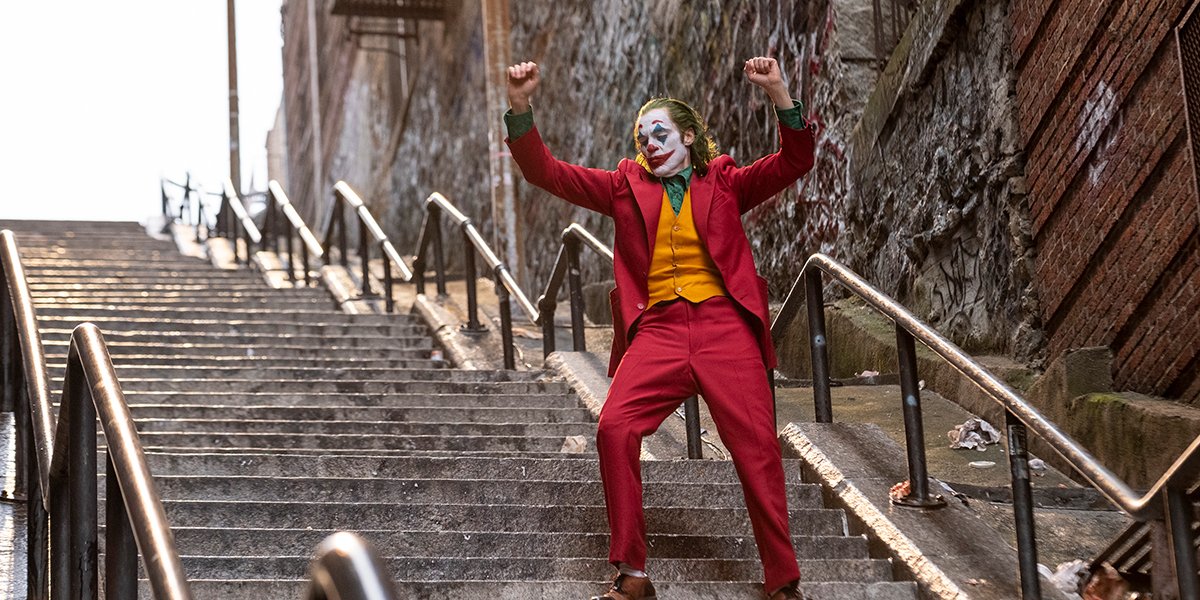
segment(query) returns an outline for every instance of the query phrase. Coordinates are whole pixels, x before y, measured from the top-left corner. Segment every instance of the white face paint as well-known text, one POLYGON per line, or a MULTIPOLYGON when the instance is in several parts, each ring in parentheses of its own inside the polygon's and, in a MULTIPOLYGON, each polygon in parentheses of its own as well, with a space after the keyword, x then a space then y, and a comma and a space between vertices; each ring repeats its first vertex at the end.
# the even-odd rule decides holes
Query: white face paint
POLYGON ((690 162, 689 146, 695 137, 691 131, 681 133, 665 108, 656 108, 648 111, 639 118, 637 128, 637 138, 639 150, 655 176, 662 178, 673 176, 683 170, 690 162))

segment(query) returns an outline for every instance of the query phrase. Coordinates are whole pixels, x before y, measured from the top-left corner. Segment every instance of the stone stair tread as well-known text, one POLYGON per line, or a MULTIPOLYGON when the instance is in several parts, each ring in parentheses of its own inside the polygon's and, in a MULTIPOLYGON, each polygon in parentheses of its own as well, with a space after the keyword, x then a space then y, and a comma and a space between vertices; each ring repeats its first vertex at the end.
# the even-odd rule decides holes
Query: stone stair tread
MULTIPOLYGON (((495 552, 511 548, 525 556, 567 557, 572 556, 603 557, 607 551, 608 533, 550 533, 479 531, 421 531, 386 529, 366 530, 358 529, 353 531, 379 548, 386 548, 394 555, 427 555, 436 548, 440 556, 477 557, 495 556, 495 552)), ((253 555, 241 549, 254 544, 262 548, 313 548, 336 529, 238 529, 194 527, 175 527, 173 531, 178 544, 196 555, 253 555)), ((647 540, 658 558, 701 558, 712 556, 752 559, 757 557, 756 545, 743 536, 717 536, 698 534, 650 534, 647 540)), ((799 556, 807 558, 862 558, 868 555, 867 539, 861 536, 820 536, 799 535, 792 537, 799 556)))
MULTIPOLYGON (((560 504, 489 504, 350 502, 317 502, 209 500, 167 500, 162 502, 172 525, 187 526, 281 528, 310 527, 324 529, 382 528, 381 525, 402 529, 447 531, 480 529, 479 523, 495 524, 490 529, 505 531, 576 532, 606 532, 605 510, 602 504, 583 506, 560 504)), ((699 530, 718 535, 752 535, 745 508, 716 508, 704 506, 651 506, 646 507, 645 513, 648 533, 691 533, 699 530)), ((790 507, 789 511, 792 535, 829 535, 846 534, 845 514, 838 509, 790 507)))
POLYGON ((579 460, 596 458, 595 452, 567 453, 559 451, 466 450, 433 450, 354 448, 300 448, 248 447, 240 446, 220 447, 187 445, 181 446, 147 444, 143 441, 143 449, 147 452, 206 455, 227 453, 236 454, 274 454, 312 457, 333 456, 344 456, 370 458, 421 457, 448 457, 503 458, 520 457, 554 459, 561 458, 579 460))
MULTIPOLYGON (((349 499, 386 499, 390 502, 414 502, 427 503, 438 497, 464 504, 514 504, 525 498, 553 497, 557 501, 580 505, 603 505, 603 490, 599 480, 584 481, 572 480, 433 478, 352 478, 262 475, 220 476, 159 474, 155 476, 156 485, 164 499, 181 500, 227 499, 234 500, 279 500, 284 498, 326 502, 345 501, 349 499)), ((687 498, 711 508, 736 508, 744 506, 740 485, 734 483, 652 482, 645 486, 646 505, 664 505, 673 498, 687 498)), ((819 485, 794 483, 787 486, 788 503, 795 507, 815 508, 823 506, 819 485)))
POLYGON ((461 451, 480 450, 518 452, 553 452, 561 450, 566 436, 478 435, 451 437, 440 435, 344 434, 309 433, 301 435, 286 433, 247 433, 223 431, 217 432, 163 432, 149 431, 138 433, 143 445, 149 447, 178 447, 182 446, 268 449, 272 448, 344 451, 367 450, 402 450, 461 451))
MULTIPOLYGON (((392 572, 401 574, 402 580, 432 582, 490 578, 518 580, 545 577, 577 580, 601 577, 611 569, 605 557, 557 558, 531 556, 481 557, 477 558, 433 557, 389 557, 384 549, 380 549, 385 566, 392 572)), ((306 575, 311 557, 308 553, 292 556, 180 556, 186 572, 200 576, 221 576, 243 578, 258 576, 273 578, 300 577, 306 575)), ((712 581, 753 583, 761 581, 762 571, 757 559, 706 558, 659 558, 650 563, 656 581, 712 581)), ((799 566, 807 581, 842 582, 862 582, 885 581, 890 577, 890 562, 882 559, 799 559, 799 566)))
POLYGON ((166 404, 145 404, 130 402, 130 409, 139 427, 152 420, 165 420, 169 418, 218 419, 238 420, 253 417, 258 420, 277 421, 318 421, 341 420, 373 422, 444 423, 498 423, 510 424, 577 423, 590 421, 590 412, 582 408, 548 408, 540 407, 518 408, 478 407, 473 406, 394 408, 390 407, 328 406, 285 406, 166 404))
POLYGON ((526 437, 534 435, 538 437, 557 437, 560 441, 563 437, 581 435, 594 436, 595 426, 587 422, 545 423, 436 422, 432 421, 416 422, 337 420, 198 419, 190 418, 156 419, 138 417, 136 425, 140 435, 151 433, 185 433, 199 435, 257 434, 352 435, 423 437, 453 436, 458 437, 526 437))
MULTIPOLYGON (((510 381, 469 381, 465 382, 430 380, 407 380, 375 381, 326 379, 302 381, 205 378, 195 378, 188 381, 169 379, 121 377, 122 389, 136 391, 169 389, 181 387, 202 388, 212 392, 235 391, 252 391, 263 392, 273 390, 281 392, 297 391, 356 393, 405 392, 436 393, 440 391, 463 393, 490 391, 513 393, 564 393, 568 390, 566 382, 510 381)), ((53 384, 61 386, 61 381, 52 380, 53 384)))
MULTIPOLYGON (((447 478, 454 476, 473 479, 506 478, 511 477, 581 481, 596 481, 599 476, 598 463, 560 456, 546 458, 524 457, 496 458, 470 457, 441 457, 426 455, 399 457, 375 456, 290 456, 286 454, 237 453, 201 454, 167 454, 148 451, 146 455, 155 473, 245 474, 250 471, 261 474, 273 473, 282 476, 298 473, 309 475, 405 478, 418 474, 424 477, 447 478)), ((645 483, 703 481, 715 483, 734 483, 739 480, 730 461, 700 460, 659 460, 644 462, 642 468, 645 483)), ((783 465, 789 482, 801 482, 800 463, 786 458, 783 465)))
MULTIPOLYGON (((424 582, 396 581, 397 598, 419 598, 423 600, 491 600, 495 598, 519 598, 523 600, 558 600, 590 597, 603 591, 612 580, 581 581, 577 582, 549 581, 540 578, 520 581, 466 581, 424 582)), ((232 598, 236 597, 297 598, 307 592, 309 579, 197 579, 189 581, 196 598, 232 598)), ((805 582, 800 585, 807 600, 914 600, 918 598, 915 584, 908 582, 805 582)), ((674 600, 761 600, 763 594, 759 583, 721 582, 662 582, 655 584, 660 596, 674 600)), ((143 582, 139 589, 140 598, 151 600, 147 584, 143 582)))
MULTIPOLYGON (((150 380, 183 378, 193 381, 216 377, 228 380, 266 379, 272 381, 281 381, 293 379, 318 382, 323 381, 367 380, 398 381, 432 381, 514 383, 561 383, 562 379, 550 378, 541 373, 532 371, 501 371, 467 370, 452 368, 371 368, 340 366, 335 368, 297 364, 286 366, 233 366, 221 368, 202 365, 166 365, 145 367, 121 363, 116 365, 121 380, 150 380)), ((62 367, 49 367, 60 372, 55 377, 61 376, 62 367)))
POLYGON ((210 401, 216 405, 236 402, 240 405, 268 405, 278 407, 328 406, 331 402, 341 406, 418 409, 423 408, 456 408, 468 405, 477 408, 499 407, 512 408, 578 408, 579 401, 565 392, 498 393, 488 394, 457 393, 349 392, 308 392, 304 391, 272 393, 268 392, 232 392, 228 393, 151 390, 125 390, 126 400, 132 405, 147 402, 164 405, 210 401))

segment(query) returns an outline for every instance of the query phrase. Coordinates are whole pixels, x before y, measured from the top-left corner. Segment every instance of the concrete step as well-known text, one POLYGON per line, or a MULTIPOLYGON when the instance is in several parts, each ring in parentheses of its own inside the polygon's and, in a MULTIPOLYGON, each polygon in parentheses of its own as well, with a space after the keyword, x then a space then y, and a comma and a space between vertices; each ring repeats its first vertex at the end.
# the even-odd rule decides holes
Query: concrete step
MULTIPOLYGON (((102 331, 107 344, 168 345, 193 345, 278 346, 282 347, 295 346, 324 348, 385 349, 432 348, 432 342, 428 336, 332 335, 316 335, 301 333, 274 334, 266 333, 249 334, 217 332, 208 333, 163 331, 146 332, 102 331)), ((51 329, 43 328, 40 333, 44 344, 68 341, 72 334, 72 329, 51 329)))
MULTIPOLYGON (((600 471, 596 460, 583 461, 560 455, 551 458, 513 457, 508 458, 412 456, 322 456, 318 457, 278 455, 257 453, 187 454, 148 452, 147 457, 153 473, 162 474, 250 475, 292 477, 323 477, 402 478, 417 477, 435 479, 461 478, 474 480, 491 479, 518 479, 590 482, 599 481, 600 471)), ((656 483, 702 481, 718 484, 737 483, 738 477, 729 461, 697 460, 660 460, 642 462, 642 475, 647 488, 656 483)), ((785 459, 784 464, 787 482, 798 483, 802 480, 799 462, 785 459)))
MULTIPOLYGON (((117 366, 120 379, 173 379, 202 380, 206 379, 290 381, 297 383, 316 381, 441 381, 457 383, 474 382, 524 382, 531 383, 557 381, 538 371, 468 370, 446 368, 376 369, 345 367, 338 368, 301 366, 283 367, 231 366, 227 367, 180 365, 139 366, 120 362, 117 366)), ((50 378, 62 378, 64 367, 60 363, 49 368, 50 378)), ((410 338, 426 342, 429 338, 410 338)))
MULTIPOLYGON (((586 598, 602 593, 612 581, 601 580, 576 582, 548 581, 542 576, 518 581, 478 581, 420 582, 397 580, 395 587, 398 598, 411 598, 425 600, 490 600, 500 598, 518 598, 524 600, 556 600, 586 598)), ((225 598, 256 599, 300 598, 307 592, 309 579, 222 579, 190 579, 191 589, 197 598, 225 598)), ((917 600, 916 584, 910 582, 804 582, 800 585, 806 600, 917 600)), ((660 598, 676 600, 762 600, 761 584, 705 581, 688 583, 656 581, 655 586, 660 598)), ((138 596, 145 600, 152 600, 148 586, 143 580, 138 596)))
POLYGON ((148 313, 188 314, 209 309, 242 310, 242 318, 253 312, 259 312, 263 309, 277 313, 285 313, 297 310, 324 313, 331 312, 334 306, 331 298, 293 298, 271 295, 242 296, 208 294, 177 298, 130 296, 114 297, 94 294, 83 297, 56 297, 34 296, 34 304, 39 314, 46 308, 64 308, 76 311, 82 309, 102 308, 107 310, 109 316, 148 316, 148 313))
POLYGON ((63 297, 73 295, 81 299, 96 297, 112 297, 117 298, 153 295, 168 299, 198 297, 266 297, 328 299, 330 295, 326 289, 316 287, 276 289, 268 286, 263 282, 216 282, 202 278, 192 281, 188 276, 162 283, 125 283, 95 284, 89 279, 45 283, 30 287, 34 297, 63 297))
POLYGON ((386 408, 390 409, 431 408, 459 409, 468 407, 476 409, 503 408, 559 409, 574 409, 580 407, 578 398, 565 392, 557 393, 517 393, 513 394, 493 393, 350 393, 338 392, 316 393, 300 392, 219 393, 191 391, 149 391, 125 390, 126 401, 131 405, 152 404, 160 405, 193 404, 290 407, 308 406, 323 407, 332 406, 386 408))
POLYGON ((45 266, 27 269, 27 282, 34 284, 73 283, 113 284, 173 282, 183 278, 198 281, 208 281, 215 284, 228 283, 263 283, 261 275, 246 271, 232 271, 211 269, 199 263, 193 268, 167 269, 114 270, 108 269, 101 271, 77 268, 72 264, 68 263, 60 266, 45 266))
POLYGON ((465 450, 393 449, 353 448, 251 447, 161 446, 150 445, 144 441, 142 446, 146 452, 204 455, 235 454, 290 455, 314 460, 324 456, 345 456, 371 458, 424 457, 441 458, 454 458, 458 457, 500 459, 519 457, 526 458, 576 460, 596 460, 597 456, 594 452, 566 453, 560 450, 550 451, 484 450, 469 449, 465 450))
POLYGON ((302 434, 242 433, 225 431, 209 432, 166 432, 148 431, 139 434, 143 446, 158 448, 180 448, 193 450, 242 449, 277 449, 286 451, 313 450, 350 452, 366 450, 433 451, 453 452, 462 451, 520 453, 525 452, 551 453, 560 452, 564 445, 565 436, 472 436, 361 434, 331 434, 307 432, 302 434))
MULTIPOLYGON (((206 437, 210 434, 315 435, 343 435, 360 436, 367 435, 409 437, 445 437, 456 438, 469 437, 502 438, 543 436, 558 439, 558 448, 562 447, 562 439, 568 436, 595 437, 595 425, 587 422, 547 423, 492 423, 466 422, 409 422, 350 420, 345 419, 316 421, 312 420, 222 419, 177 418, 161 419, 145 418, 140 412, 136 413, 138 434, 163 433, 197 434, 206 437)), ((428 418, 437 418, 437 413, 430 409, 428 418)))
MULTIPOLYGON (((300 366, 314 368, 339 369, 362 367, 384 369, 437 369, 448 368, 446 361, 426 358, 392 359, 357 359, 346 357, 335 358, 315 357, 301 359, 291 358, 276 358, 257 356, 180 356, 156 354, 152 355, 125 354, 114 359, 114 364, 119 367, 130 366, 185 366, 218 368, 225 367, 279 367, 300 366)), ((65 356, 48 357, 48 368, 63 369, 65 356)))
MULTIPOLYGON (((271 476, 177 476, 155 475, 155 486, 165 500, 208 500, 273 501, 302 499, 307 502, 384 501, 405 504, 435 504, 442 503, 488 505, 504 504, 519 505, 535 499, 553 498, 556 503, 578 506, 604 506, 603 490, 599 481, 544 481, 525 479, 423 479, 343 478, 283 478, 271 476)), ((700 483, 653 483, 645 486, 644 501, 648 506, 665 506, 673 504, 702 505, 708 508, 739 508, 745 506, 740 485, 733 483, 718 484, 700 483)), ((792 484, 787 487, 788 505, 793 508, 823 508, 820 486, 812 484, 792 484)))
POLYGON ((233 421, 252 419, 279 421, 371 421, 393 423, 449 422, 454 423, 578 423, 590 421, 592 413, 582 408, 498 408, 470 406, 454 407, 422 407, 410 408, 331 406, 293 407, 242 405, 194 405, 170 404, 147 405, 131 403, 130 409, 141 431, 144 425, 154 420, 173 419, 203 419, 233 421))
POLYGON ((86 321, 94 323, 105 332, 126 331, 149 332, 153 331, 174 332, 215 332, 253 334, 304 333, 332 336, 360 335, 377 336, 389 336, 428 335, 428 327, 414 318, 398 316, 393 322, 368 323, 342 322, 324 322, 314 319, 307 322, 259 320, 186 319, 177 317, 159 318, 140 317, 126 318, 102 317, 96 314, 60 315, 50 316, 39 314, 39 325, 46 329, 71 329, 79 323, 86 321))
MULTIPOLYGON (((578 506, 564 504, 512 505, 498 504, 482 505, 449 503, 429 504, 404 504, 365 502, 335 503, 215 500, 211 501, 164 500, 168 521, 177 526, 232 528, 395 529, 408 529, 422 531, 471 531, 490 530, 536 532, 607 532, 605 510, 602 505, 578 506)), ((647 533, 692 534, 700 530, 710 535, 753 536, 745 508, 715 508, 704 506, 649 506, 645 510, 647 533)), ((846 517, 841 510, 789 508, 792 535, 846 535, 846 517)))
MULTIPOLYGON (((162 343, 107 341, 108 350, 113 357, 130 355, 139 356, 147 353, 164 355, 209 357, 234 356, 308 359, 336 356, 358 356, 370 359, 428 358, 432 343, 427 338, 422 345, 404 348, 363 348, 332 346, 323 347, 300 345, 219 344, 213 343, 182 344, 162 343)), ((66 340, 49 340, 43 342, 47 355, 51 357, 66 355, 70 343, 66 340)))
POLYGON ((181 320, 206 320, 235 323, 274 323, 289 322, 301 325, 310 323, 384 325, 391 323, 420 323, 417 317, 402 314, 382 315, 353 315, 336 312, 330 308, 331 301, 314 304, 315 308, 303 310, 282 310, 269 305, 266 301, 255 304, 253 310, 243 308, 197 307, 183 313, 171 307, 158 309, 140 304, 135 311, 116 304, 102 304, 38 305, 37 310, 38 319, 75 320, 79 322, 89 320, 128 321, 181 320))
POLYGON ((229 297, 235 295, 241 297, 274 297, 294 299, 301 298, 326 299, 327 295, 320 295, 304 290, 298 290, 294 293, 279 293, 260 283, 222 283, 216 286, 210 282, 200 282, 181 281, 173 283, 149 284, 112 284, 94 285, 89 282, 30 285, 31 295, 36 298, 101 297, 114 299, 124 297, 142 297, 181 298, 213 296, 229 297))
MULTIPOLYGON (((398 556, 492 557, 505 556, 582 557, 603 557, 608 554, 608 533, 545 533, 490 531, 465 532, 376 530, 354 531, 375 546, 398 556)), ((241 529, 180 527, 173 530, 177 544, 191 554, 200 556, 251 555, 242 548, 281 549, 288 548, 313 549, 334 530, 286 529, 241 529)), ((693 534, 652 534, 647 536, 648 547, 654 548, 652 562, 660 558, 704 558, 716 556, 751 560, 757 558, 757 549, 752 540, 737 536, 717 536, 693 534)), ((793 540, 799 558, 862 558, 868 555, 867 540, 862 536, 795 536, 793 540)))
MULTIPOLYGON (((462 558, 443 557, 431 558, 384 557, 384 564, 391 572, 403 574, 405 580, 414 581, 513 580, 544 578, 583 581, 602 576, 611 569, 605 558, 546 558, 542 557, 462 558)), ((298 578, 306 576, 310 558, 306 549, 292 556, 254 557, 230 556, 181 556, 183 567, 190 576, 203 578, 243 578, 262 577, 271 579, 298 578)), ((753 583, 761 581, 762 570, 758 560, 738 559, 664 559, 653 560, 653 571, 656 581, 713 581, 753 583)), ((891 577, 889 561, 865 559, 801 559, 798 564, 807 582, 887 582, 891 577)))
MULTIPOLYGON (((69 268, 95 271, 98 275, 108 270, 121 272, 139 269, 156 270, 168 270, 213 269, 197 259, 180 256, 176 251, 148 252, 135 252, 126 260, 108 260, 95 258, 95 253, 86 250, 79 254, 57 253, 50 255, 28 255, 25 251, 21 251, 22 265, 31 272, 36 272, 41 269, 56 269, 69 268)), ((24 243, 18 240, 18 244, 24 243)))
MULTIPOLYGON (((202 389, 210 393, 229 392, 249 393, 254 392, 358 393, 369 394, 391 393, 454 394, 479 394, 483 393, 522 394, 536 393, 565 394, 569 389, 565 382, 504 381, 496 382, 481 381, 477 382, 406 380, 383 381, 335 380, 313 380, 305 381, 219 378, 187 381, 168 379, 123 378, 121 382, 123 390, 140 391, 154 391, 202 389)), ((52 386, 61 386, 61 381, 52 381, 52 386)))

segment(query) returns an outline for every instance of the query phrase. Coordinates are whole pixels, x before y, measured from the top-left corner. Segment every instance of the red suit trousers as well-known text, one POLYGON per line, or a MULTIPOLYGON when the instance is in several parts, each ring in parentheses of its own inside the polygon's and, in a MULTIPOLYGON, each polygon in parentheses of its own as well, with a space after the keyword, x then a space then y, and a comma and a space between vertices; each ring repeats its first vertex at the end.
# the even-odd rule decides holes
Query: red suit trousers
POLYGON ((646 548, 640 458, 642 438, 654 432, 685 398, 698 392, 703 398, 737 470, 762 563, 766 590, 775 590, 800 577, 790 534, 781 453, 775 430, 772 397, 756 336, 742 310, 732 300, 719 295, 697 304, 682 299, 654 305, 640 317, 633 339, 616 372, 598 422, 597 445, 611 535, 609 560, 614 564, 624 563, 644 571, 646 548))

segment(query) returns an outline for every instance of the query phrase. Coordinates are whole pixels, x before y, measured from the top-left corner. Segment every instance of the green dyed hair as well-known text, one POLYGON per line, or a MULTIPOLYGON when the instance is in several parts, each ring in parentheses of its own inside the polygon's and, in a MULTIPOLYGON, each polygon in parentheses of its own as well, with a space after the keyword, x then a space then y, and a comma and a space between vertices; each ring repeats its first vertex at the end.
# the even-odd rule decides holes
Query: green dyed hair
MULTIPOLYGON (((718 155, 717 146, 708 131, 707 125, 698 111, 688 104, 675 98, 661 97, 652 99, 644 104, 640 109, 637 116, 638 121, 648 111, 660 108, 665 109, 674 123, 679 128, 681 135, 688 130, 694 131, 695 139, 689 147, 690 161, 692 168, 700 174, 706 173, 708 164, 718 155)), ((633 131, 634 146, 638 151, 637 163, 647 166, 641 152, 641 147, 638 141, 637 121, 635 120, 633 131)))

